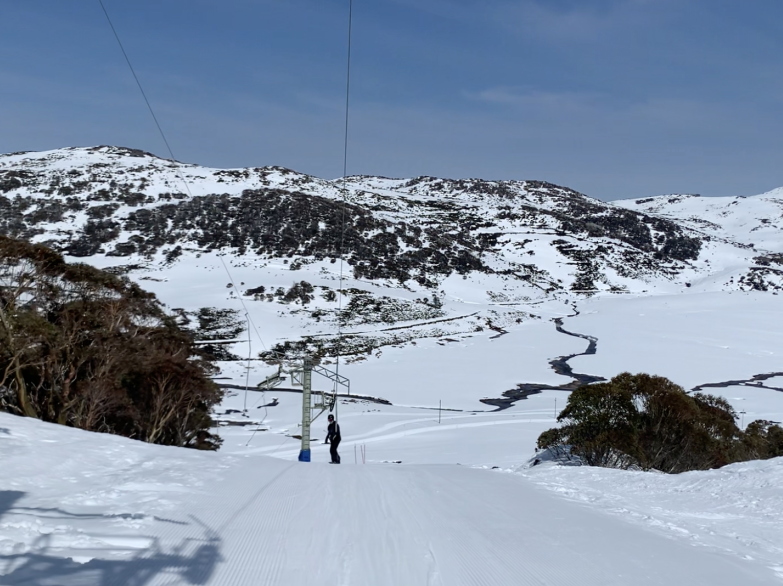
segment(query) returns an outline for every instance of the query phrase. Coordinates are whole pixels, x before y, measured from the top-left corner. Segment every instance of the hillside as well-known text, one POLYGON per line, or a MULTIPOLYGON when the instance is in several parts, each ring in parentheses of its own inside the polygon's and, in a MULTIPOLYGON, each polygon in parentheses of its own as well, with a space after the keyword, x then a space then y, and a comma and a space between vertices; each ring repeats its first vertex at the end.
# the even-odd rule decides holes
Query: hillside
MULTIPOLYGON (((556 291, 634 291, 678 288, 697 279, 705 281, 732 263, 748 268, 761 256, 783 245, 775 235, 783 199, 774 193, 750 199, 708 203, 709 213, 685 203, 696 199, 680 196, 609 204, 542 181, 451 180, 426 177, 399 180, 374 177, 349 177, 345 184, 345 209, 342 204, 343 181, 327 181, 282 168, 212 169, 170 161, 138 150, 114 147, 94 147, 0 156, 0 200, 3 234, 49 243, 74 257, 106 256, 131 261, 161 257, 173 261, 183 252, 220 250, 263 258, 287 257, 293 265, 337 257, 342 238, 345 257, 355 277, 404 283, 412 281, 434 290, 447 275, 479 273, 503 276, 519 292, 535 296, 556 291), (749 234, 761 230, 753 244, 749 234)), ((745 285, 715 284, 719 288, 745 285)))
POLYGON ((756 252, 749 267, 738 259, 735 266, 726 266, 725 276, 730 278, 722 285, 729 290, 735 287, 746 290, 750 288, 758 290, 779 290, 783 273, 783 187, 764 194, 751 197, 702 197, 691 195, 669 195, 643 199, 615 201, 616 205, 664 219, 669 219, 689 228, 706 238, 756 252))
MULTIPOLYGON (((505 276, 518 283, 518 289, 559 290, 633 290, 658 279, 677 282, 706 270, 698 265, 706 239, 673 221, 607 204, 562 187, 538 181, 449 180, 426 177, 404 180, 353 176, 346 182, 344 253, 355 276, 435 287, 445 276, 475 272, 505 276)), ((3 233, 50 243, 70 255, 81 258, 100 254, 121 259, 164 255, 173 260, 184 247, 203 250, 229 249, 235 254, 290 258, 292 263, 335 258, 338 254, 343 210, 340 181, 326 181, 280 168, 217 170, 168 161, 143 152, 113 147, 100 147, 0 156, 0 189, 3 194, 3 233)))
MULTIPOLYGON (((553 358, 582 353, 584 341, 553 328, 549 321, 578 314, 588 299, 690 294, 692 307, 704 304, 692 295, 750 291, 776 295, 782 284, 779 225, 783 199, 778 193, 729 201, 680 196, 607 203, 543 181, 501 181, 363 177, 328 181, 281 168, 213 169, 168 160, 134 149, 104 146, 0 155, 0 233, 49 244, 75 261, 84 261, 133 279, 154 292, 191 328, 203 323, 198 316, 215 309, 235 315, 240 333, 246 308, 251 321, 251 356, 269 350, 314 353, 328 363, 337 352, 335 334, 340 326, 346 334, 340 351, 349 365, 420 344, 451 347, 438 361, 438 380, 472 388, 487 386, 480 370, 452 373, 449 364, 476 354, 460 348, 500 337, 492 365, 500 377, 488 388, 472 391, 475 397, 495 398, 508 391, 565 385, 577 375, 550 364, 553 358), (505 334, 522 333, 510 343, 505 334), (344 262, 337 260, 342 242, 344 262)), ((247 356, 247 341, 213 348, 218 358, 247 356)), ((694 384, 714 380, 705 362, 686 374, 694 384)), ((364 393, 388 394, 387 386, 368 373, 364 393)), ((764 360, 751 371, 734 373, 734 379, 765 372, 764 360)), ((617 342, 632 354, 633 341, 621 334, 617 342)), ((397 394, 406 377, 397 371, 394 386, 397 394)), ((585 369, 601 378, 617 372, 585 369)))
MULTIPOLYGON (((535 439, 551 426, 574 386, 628 371, 666 375, 689 390, 703 388, 730 401, 744 425, 754 419, 783 421, 783 316, 780 291, 780 193, 741 199, 675 196, 608 203, 544 182, 353 177, 333 182, 274 167, 222 170, 178 163, 126 148, 94 147, 0 156, 0 233, 50 244, 72 261, 89 263, 135 281, 158 297, 219 361, 217 379, 229 392, 213 412, 223 444, 219 452, 187 451, 0 414, 0 444, 5 474, 0 480, 0 582, 7 584, 368 584, 734 584, 773 583, 781 579, 780 458, 676 475, 536 464, 535 439), (301 394, 293 380, 270 392, 253 389, 276 369, 263 360, 273 348, 295 356, 306 350, 334 369, 341 328, 339 372, 351 380, 335 409, 342 428, 342 466, 328 466, 324 416, 313 423, 312 464, 294 463, 300 448, 301 394)), ((331 381, 315 376, 316 390, 331 390, 331 381)))

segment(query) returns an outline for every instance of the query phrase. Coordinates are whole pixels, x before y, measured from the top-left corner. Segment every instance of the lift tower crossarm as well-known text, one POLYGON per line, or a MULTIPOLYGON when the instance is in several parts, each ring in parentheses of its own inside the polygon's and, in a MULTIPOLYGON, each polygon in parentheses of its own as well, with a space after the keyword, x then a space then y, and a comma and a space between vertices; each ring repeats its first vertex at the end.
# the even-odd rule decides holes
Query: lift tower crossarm
POLYGON ((348 378, 338 374, 335 372, 323 367, 319 365, 313 365, 312 370, 318 374, 342 386, 347 388, 347 394, 350 395, 350 382, 348 378))

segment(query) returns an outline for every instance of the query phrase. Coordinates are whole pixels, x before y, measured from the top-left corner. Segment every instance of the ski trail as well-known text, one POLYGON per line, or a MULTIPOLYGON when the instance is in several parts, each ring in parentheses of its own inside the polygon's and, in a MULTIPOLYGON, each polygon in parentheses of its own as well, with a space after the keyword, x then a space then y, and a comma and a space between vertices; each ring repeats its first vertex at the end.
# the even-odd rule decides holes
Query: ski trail
POLYGON ((752 586, 775 583, 773 570, 702 547, 692 547, 687 539, 664 537, 654 531, 559 497, 520 476, 450 465, 407 466, 302 464, 254 455, 234 458, 216 475, 210 471, 179 496, 179 503, 166 515, 176 522, 146 524, 140 536, 156 544, 138 557, 113 564, 94 560, 84 565, 67 563, 60 574, 34 562, 27 571, 0 577, 0 583, 9 585, 106 586, 299 586, 498 586, 658 586, 662 584, 687 584, 691 586, 752 586), (89 573, 107 567, 103 576, 89 573))
POLYGON ((428 551, 425 557, 429 564, 429 568, 427 578, 427 586, 443 586, 437 559, 433 553, 431 544, 428 544, 428 551))
POLYGON ((752 583, 753 579, 736 577, 737 582, 727 581, 726 576, 737 570, 735 562, 715 553, 708 553, 659 536, 651 532, 637 531, 629 526, 609 526, 601 514, 569 503, 545 499, 527 486, 505 481, 486 482, 480 471, 466 469, 459 483, 447 482, 436 466, 421 475, 421 484, 436 492, 437 498, 429 500, 432 522, 439 527, 438 534, 452 536, 448 541, 436 543, 435 550, 439 557, 451 556, 444 582, 451 584, 579 585, 594 584, 624 586, 632 583, 636 585, 683 584, 710 586, 723 583, 752 583), (699 556, 711 561, 701 566, 699 556), (461 507, 460 516, 452 513, 461 507))
POLYGON ((367 474, 366 467, 346 467, 335 471, 335 482, 357 487, 340 495, 340 510, 344 511, 342 547, 351 552, 351 572, 344 574, 345 584, 358 585, 366 583, 362 577, 374 575, 373 583, 379 585, 409 584, 412 577, 416 577, 414 583, 425 584, 432 571, 432 561, 426 558, 427 537, 410 504, 419 494, 407 479, 390 483, 381 475, 367 474), (360 541, 355 538, 360 535, 365 536, 360 541), (368 535, 367 527, 372 528, 368 535))
MULTIPOLYGON (((160 557, 161 552, 173 552, 196 561, 183 570, 158 573, 142 584, 152 586, 177 584, 211 584, 215 574, 222 576, 220 584, 278 584, 280 571, 286 560, 285 541, 285 526, 291 515, 296 494, 288 482, 280 481, 297 465, 288 463, 282 466, 274 466, 279 469, 275 474, 267 474, 263 483, 244 482, 238 483, 225 478, 211 485, 209 491, 196 490, 187 501, 188 507, 187 522, 166 524, 156 537, 158 547, 146 552, 140 559, 160 557), (264 563, 259 563, 258 551, 268 552, 264 563)), ((127 586, 126 576, 122 576, 111 582, 112 586, 127 586)))
MULTIPOLYGON (((419 481, 423 485, 433 488, 438 496, 434 501, 434 506, 428 509, 428 519, 434 526, 445 525, 439 532, 450 537, 446 540, 437 540, 433 546, 440 557, 447 559, 445 583, 484 586, 508 583, 509 578, 521 586, 539 586, 552 583, 565 584, 570 582, 550 582, 541 576, 535 565, 516 562, 524 559, 516 549, 519 545, 514 538, 511 543, 516 544, 510 548, 503 545, 503 525, 495 523, 489 525, 481 522, 482 514, 470 513, 467 520, 464 516, 457 517, 450 513, 460 502, 475 501, 477 494, 460 484, 445 487, 438 474, 424 473, 419 481)), ((500 511, 503 516, 508 516, 508 511, 500 511)))
POLYGON ((238 542, 232 554, 227 556, 225 562, 227 568, 242 568, 242 573, 229 580, 229 583, 245 583, 256 581, 261 584, 275 584, 279 582, 283 568, 286 564, 287 558, 286 544, 289 543, 287 526, 293 510, 296 496, 291 494, 291 487, 281 483, 267 492, 266 499, 275 505, 265 507, 261 514, 263 518, 259 519, 252 515, 238 522, 238 527, 232 530, 232 538, 238 542), (265 552, 265 563, 246 563, 258 557, 260 552, 265 552))
MULTIPOLYGON (((553 420, 551 417, 539 419, 519 417, 519 419, 507 420, 501 420, 452 424, 439 424, 417 428, 386 434, 377 435, 367 434, 358 438, 342 441, 339 448, 343 449, 355 445, 379 442, 423 434, 444 432, 459 429, 475 428, 498 425, 518 425, 529 424, 532 422, 544 422, 549 423, 553 420)), ((274 456, 278 458, 285 459, 294 457, 299 454, 299 449, 279 451, 274 456)), ((314 454, 318 448, 316 444, 312 446, 314 454)))

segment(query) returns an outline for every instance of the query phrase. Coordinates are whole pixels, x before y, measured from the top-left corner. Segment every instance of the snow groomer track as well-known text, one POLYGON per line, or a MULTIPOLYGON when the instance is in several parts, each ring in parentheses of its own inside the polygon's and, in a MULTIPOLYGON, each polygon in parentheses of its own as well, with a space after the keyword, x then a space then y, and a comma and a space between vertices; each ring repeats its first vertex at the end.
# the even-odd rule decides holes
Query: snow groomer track
MULTIPOLYGON (((208 473, 179 477, 178 468, 190 470, 204 454, 188 454, 183 462, 164 464, 165 458, 152 458, 140 467, 151 472, 159 468, 180 482, 170 483, 141 479, 100 494, 116 503, 102 514, 89 514, 90 504, 69 504, 56 508, 27 506, 25 494, 2 491, 0 524, 26 522, 43 534, 33 549, 0 555, 0 585, 110 586, 197 585, 227 586, 294 585, 624 585, 689 584, 706 586, 768 584, 775 582, 774 571, 735 557, 688 545, 548 493, 523 477, 456 465, 401 466, 388 464, 331 466, 321 463, 304 464, 255 455, 234 458, 208 473), (169 509, 166 515, 129 514, 128 490, 144 509, 169 509), (160 495, 153 505, 144 496, 145 490, 160 495)), ((175 450, 139 445, 157 455, 177 455, 175 450)), ((121 438, 105 438, 114 444, 121 438)))
MULTIPOLYGON (((255 473, 258 481, 239 485, 226 480, 226 502, 204 503, 201 523, 214 529, 216 552, 222 560, 203 564, 202 583, 219 585, 296 584, 458 585, 511 584, 525 585, 768 584, 772 574, 715 554, 689 547, 559 499, 512 476, 455 466, 352 466, 332 467, 322 464, 267 463, 255 473)), ((206 529, 194 520, 188 525, 169 525, 166 537, 173 546, 189 538, 198 540, 206 529)), ((168 578, 150 583, 188 583, 168 578)))

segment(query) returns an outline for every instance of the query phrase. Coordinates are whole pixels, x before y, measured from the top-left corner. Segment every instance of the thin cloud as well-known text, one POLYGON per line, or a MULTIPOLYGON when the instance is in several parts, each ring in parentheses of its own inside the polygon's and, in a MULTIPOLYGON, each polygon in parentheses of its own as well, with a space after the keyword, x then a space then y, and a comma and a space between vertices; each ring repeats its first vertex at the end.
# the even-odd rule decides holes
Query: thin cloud
POLYGON ((656 20, 664 16, 664 10, 671 0, 606 0, 590 2, 579 2, 566 7, 558 6, 554 3, 537 0, 509 0, 498 5, 491 11, 492 19, 497 26, 513 32, 550 40, 563 41, 586 41, 595 40, 612 33, 625 32, 632 28, 648 26, 652 20, 656 20))
POLYGON ((568 111, 596 109, 603 103, 608 107, 609 103, 609 97, 603 94, 592 92, 560 92, 548 91, 531 88, 519 88, 504 86, 497 86, 484 89, 477 92, 465 92, 464 95, 467 99, 493 105, 497 105, 528 109, 554 109, 561 112, 568 111))

